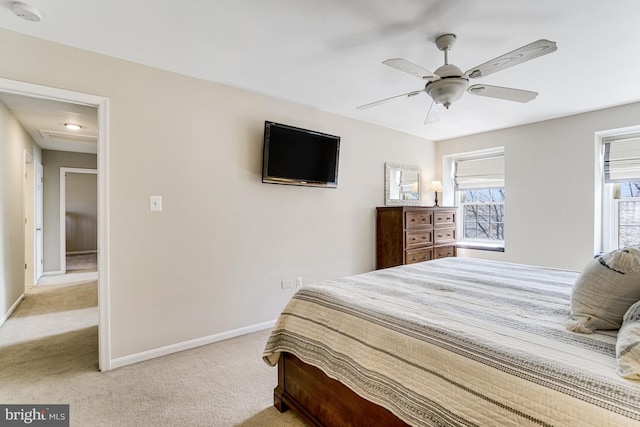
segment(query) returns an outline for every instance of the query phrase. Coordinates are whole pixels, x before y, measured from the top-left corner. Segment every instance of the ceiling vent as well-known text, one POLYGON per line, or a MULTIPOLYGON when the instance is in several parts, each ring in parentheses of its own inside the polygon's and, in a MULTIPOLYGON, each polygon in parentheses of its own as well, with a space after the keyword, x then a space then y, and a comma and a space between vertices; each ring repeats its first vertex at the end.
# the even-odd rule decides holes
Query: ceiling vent
POLYGON ((68 141, 88 143, 97 143, 97 137, 93 136, 85 135, 81 135, 56 131, 46 130, 39 129, 39 132, 45 140, 68 141))

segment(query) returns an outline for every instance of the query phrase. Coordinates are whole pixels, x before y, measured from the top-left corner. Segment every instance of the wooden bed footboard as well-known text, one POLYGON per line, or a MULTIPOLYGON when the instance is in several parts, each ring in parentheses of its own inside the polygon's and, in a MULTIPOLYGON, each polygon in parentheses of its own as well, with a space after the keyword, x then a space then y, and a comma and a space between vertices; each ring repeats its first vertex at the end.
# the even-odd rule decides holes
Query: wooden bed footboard
POLYGON ((281 412, 291 409, 310 425, 315 426, 363 426, 382 425, 392 427, 408 425, 384 408, 363 398, 341 383, 326 376, 319 368, 306 364, 290 353, 282 353, 278 363, 278 384, 274 391, 274 406, 281 412))

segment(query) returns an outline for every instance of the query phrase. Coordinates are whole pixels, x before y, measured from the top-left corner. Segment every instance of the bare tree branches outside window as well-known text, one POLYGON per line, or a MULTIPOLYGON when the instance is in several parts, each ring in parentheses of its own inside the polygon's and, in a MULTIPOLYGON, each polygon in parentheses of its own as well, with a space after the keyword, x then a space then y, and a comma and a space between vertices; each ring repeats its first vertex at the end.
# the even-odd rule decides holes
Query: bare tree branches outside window
POLYGON ((620 197, 625 198, 633 198, 640 197, 640 181, 628 181, 619 183, 620 187, 620 197))
POLYGON ((626 181, 618 184, 619 186, 618 214, 618 242, 619 248, 640 244, 640 181, 626 181))
POLYGON ((504 205, 505 195, 504 188, 496 188, 492 189, 477 189, 464 191, 461 201, 463 216, 464 239, 504 241, 504 205))

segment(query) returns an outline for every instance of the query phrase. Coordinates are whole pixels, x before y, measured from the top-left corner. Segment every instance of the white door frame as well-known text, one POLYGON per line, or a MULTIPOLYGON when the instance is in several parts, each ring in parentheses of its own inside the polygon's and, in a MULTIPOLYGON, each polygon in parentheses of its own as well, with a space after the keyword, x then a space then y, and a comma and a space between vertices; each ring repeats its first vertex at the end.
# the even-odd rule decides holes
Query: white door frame
POLYGON ((97 141, 98 183, 98 288, 98 307, 99 311, 98 336, 99 369, 104 372, 111 369, 110 311, 109 272, 109 175, 109 99, 104 97, 17 81, 0 78, 0 92, 3 92, 32 97, 49 99, 97 107, 98 129, 97 141))
POLYGON ((60 269, 63 274, 66 273, 66 173, 97 174, 99 170, 95 169, 76 168, 66 167, 60 167, 60 203, 59 201, 60 209, 60 269))

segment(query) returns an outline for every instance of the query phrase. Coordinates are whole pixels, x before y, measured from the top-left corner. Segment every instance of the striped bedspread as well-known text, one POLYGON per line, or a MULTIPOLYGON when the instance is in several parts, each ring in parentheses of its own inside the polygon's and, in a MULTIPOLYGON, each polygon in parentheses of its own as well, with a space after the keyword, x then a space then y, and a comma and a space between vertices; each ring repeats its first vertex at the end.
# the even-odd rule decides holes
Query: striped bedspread
POLYGON ((384 407, 409 424, 418 426, 523 425, 550 426, 640 426, 640 382, 625 380, 615 374, 615 332, 586 335, 568 332, 564 326, 569 317, 569 295, 578 272, 464 258, 448 258, 387 269, 325 282, 303 288, 295 294, 279 318, 264 350, 264 361, 276 366, 280 352, 289 352, 341 382, 363 397, 384 407))

